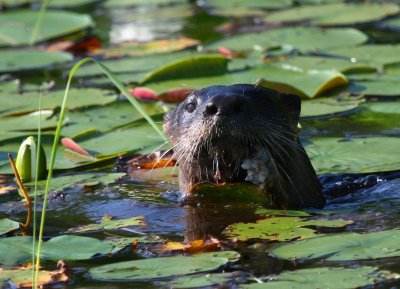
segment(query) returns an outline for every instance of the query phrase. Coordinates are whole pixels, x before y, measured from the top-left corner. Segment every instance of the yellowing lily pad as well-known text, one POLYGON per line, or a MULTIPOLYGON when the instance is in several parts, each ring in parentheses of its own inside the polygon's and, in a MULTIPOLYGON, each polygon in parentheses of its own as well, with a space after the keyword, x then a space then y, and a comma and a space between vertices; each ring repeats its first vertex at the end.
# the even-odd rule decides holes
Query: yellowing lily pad
POLYGON ((352 233, 344 233, 328 235, 312 239, 302 240, 280 245, 272 249, 270 252, 273 256, 283 259, 307 260, 321 258, 327 261, 342 261, 367 260, 390 257, 400 256, 400 230, 389 230, 364 234, 352 233))
POLYGON ((96 280, 107 281, 123 281, 146 280, 156 279, 203 272, 219 269, 218 268, 225 265, 230 262, 234 262, 238 260, 240 256, 238 253, 231 251, 222 252, 206 253, 190 256, 184 256, 164 257, 113 263, 101 266, 91 268, 89 271, 89 277, 96 280))
POLYGON ((399 13, 400 11, 399 7, 394 4, 375 4, 371 3, 359 4, 353 4, 336 3, 332 4, 311 6, 302 6, 283 11, 272 13, 265 18, 266 21, 273 22, 291 22, 307 20, 320 25, 349 25, 379 20, 385 17, 394 15, 399 13))
MULTIPOLYGON (((38 12, 33 10, 16 10, 0 13, 0 46, 12 46, 25 45, 29 44, 30 38, 38 16, 38 12)), ((85 14, 80 14, 64 11, 56 11, 48 10, 44 15, 43 21, 37 37, 38 42, 52 38, 62 36, 76 32, 86 28, 92 25, 92 20, 90 16, 85 14)), ((30 60, 34 60, 33 56, 30 60)))
POLYGON ((368 286, 372 286, 380 284, 386 281, 392 281, 399 278, 399 274, 394 273, 373 267, 361 266, 363 267, 353 267, 349 268, 337 267, 310 268, 283 272, 278 275, 271 276, 267 282, 263 283, 256 283, 243 285, 239 288, 246 289, 298 289, 296 288, 309 289, 325 288, 336 289, 347 289, 358 288, 368 286))
POLYGON ((245 241, 253 239, 260 239, 272 241, 286 241, 296 239, 303 239, 312 238, 317 236, 314 229, 304 228, 308 226, 327 227, 337 228, 345 226, 352 223, 351 221, 339 220, 307 220, 297 217, 273 217, 261 220, 256 223, 239 223, 231 225, 223 232, 230 239, 237 241, 245 241))

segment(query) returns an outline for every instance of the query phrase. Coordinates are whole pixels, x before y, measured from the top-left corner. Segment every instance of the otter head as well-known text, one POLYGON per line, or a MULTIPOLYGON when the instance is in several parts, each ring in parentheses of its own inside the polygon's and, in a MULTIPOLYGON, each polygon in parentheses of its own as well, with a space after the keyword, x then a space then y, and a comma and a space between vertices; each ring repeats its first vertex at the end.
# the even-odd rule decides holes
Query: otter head
POLYGON ((259 185, 265 192, 272 206, 284 208, 321 207, 325 204, 319 183, 311 164, 303 148, 298 140, 297 127, 300 114, 300 98, 293 95, 281 94, 276 91, 255 85, 238 84, 230 86, 213 86, 192 92, 176 109, 165 115, 164 122, 164 130, 171 140, 175 156, 180 168, 180 189, 187 192, 196 184, 203 182, 221 183, 226 182, 239 182, 248 181, 259 185))

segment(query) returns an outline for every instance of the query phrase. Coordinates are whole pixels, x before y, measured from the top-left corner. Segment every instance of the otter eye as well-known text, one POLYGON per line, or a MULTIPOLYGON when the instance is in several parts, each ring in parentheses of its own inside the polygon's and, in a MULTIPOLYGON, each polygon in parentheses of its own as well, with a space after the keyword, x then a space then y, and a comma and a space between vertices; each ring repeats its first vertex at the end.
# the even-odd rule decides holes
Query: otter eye
POLYGON ((187 104, 186 103, 185 110, 190 113, 194 111, 196 108, 196 103, 192 102, 191 102, 187 104))

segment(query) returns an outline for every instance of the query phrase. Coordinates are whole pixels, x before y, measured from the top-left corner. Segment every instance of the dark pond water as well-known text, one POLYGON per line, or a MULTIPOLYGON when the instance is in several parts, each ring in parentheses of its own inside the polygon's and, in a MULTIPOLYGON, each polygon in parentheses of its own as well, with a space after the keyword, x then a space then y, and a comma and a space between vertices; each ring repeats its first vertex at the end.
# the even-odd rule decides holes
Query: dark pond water
MULTIPOLYGON (((260 277, 288 270, 328 266, 332 264, 323 260, 300 262, 281 261, 268 255, 266 251, 277 242, 253 241, 238 243, 227 240, 222 232, 229 224, 254 221, 258 218, 254 212, 260 206, 256 204, 235 203, 225 200, 215 204, 181 204, 178 199, 178 183, 176 177, 146 182, 135 179, 134 175, 128 175, 112 185, 101 186, 84 193, 78 188, 67 189, 62 195, 53 193, 50 197, 45 232, 46 238, 59 235, 76 226, 98 222, 105 214, 120 219, 136 216, 144 216, 147 225, 141 229, 118 231, 120 235, 131 236, 156 235, 165 240, 181 241, 213 237, 221 240, 224 248, 238 251, 242 256, 240 261, 226 268, 228 272, 238 271, 245 277, 260 277)), ((161 38, 184 37, 194 38, 204 42, 211 41, 224 37, 220 27, 237 31, 262 30, 269 27, 253 17, 234 18, 212 15, 207 10, 189 3, 178 5, 149 6, 134 8, 109 9, 99 5, 78 11, 91 14, 97 26, 92 32, 105 43, 115 44, 124 41, 149 41, 161 38)), ((390 172, 371 174, 332 174, 319 176, 328 200, 326 207, 318 215, 328 214, 328 218, 350 220, 354 222, 342 229, 316 229, 321 233, 347 231, 365 233, 400 228, 400 173, 390 172)), ((307 138, 319 136, 328 137, 388 136, 400 138, 400 112, 391 114, 368 111, 367 105, 361 105, 355 113, 335 116, 323 119, 311 119, 302 121, 301 137, 307 138)), ((97 265, 120 261, 176 254, 159 250, 158 244, 140 245, 136 249, 128 248, 112 257, 102 257, 87 261, 70 261, 68 265, 76 271, 71 282, 61 288, 157 288, 161 285, 156 282, 99 282, 88 279, 86 270, 97 265)), ((385 28, 380 21, 372 24, 357 25, 358 29, 368 34, 370 43, 398 43, 400 36, 398 31, 385 28)), ((360 265, 374 266, 400 274, 400 256, 375 260, 334 262, 334 266, 356 267, 360 265)), ((27 211, 16 195, 1 197, 0 216, 23 221, 27 211)), ((47 80, 55 78, 57 86, 64 87, 65 83, 58 73, 46 76, 47 80)), ((41 80, 41 76, 27 75, 21 78, 26 82, 41 80)), ((400 281, 384 284, 381 288, 400 288, 400 281)), ((234 288, 240 286, 232 280, 220 288, 234 288)), ((44 268, 54 269, 55 262, 43 261, 44 268)), ((87 234, 102 239, 108 237, 106 233, 87 234)), ((116 170, 114 163, 101 171, 109 172, 116 170)), ((398 97, 388 99, 398 103, 398 97)))

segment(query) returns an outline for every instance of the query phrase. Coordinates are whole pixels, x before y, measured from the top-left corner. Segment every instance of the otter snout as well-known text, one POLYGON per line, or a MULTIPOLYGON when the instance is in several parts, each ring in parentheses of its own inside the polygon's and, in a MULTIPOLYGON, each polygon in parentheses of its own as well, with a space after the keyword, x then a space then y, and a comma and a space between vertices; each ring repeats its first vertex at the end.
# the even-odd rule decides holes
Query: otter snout
POLYGON ((205 117, 220 116, 225 115, 240 114, 244 112, 246 108, 247 104, 245 97, 238 95, 231 95, 217 95, 210 98, 208 100, 204 107, 203 112, 203 116, 205 117))

